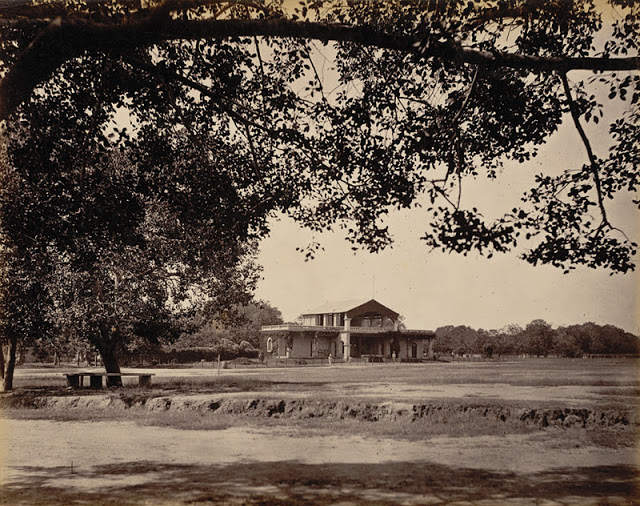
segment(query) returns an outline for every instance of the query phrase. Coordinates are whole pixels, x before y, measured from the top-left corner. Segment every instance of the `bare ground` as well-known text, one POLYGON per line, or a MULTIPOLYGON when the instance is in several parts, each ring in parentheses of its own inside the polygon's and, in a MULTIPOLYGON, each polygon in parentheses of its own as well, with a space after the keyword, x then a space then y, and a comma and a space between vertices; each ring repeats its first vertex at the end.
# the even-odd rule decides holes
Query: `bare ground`
POLYGON ((609 503, 629 504, 638 498, 636 452, 634 448, 615 449, 591 447, 546 449, 540 434, 454 438, 445 437, 416 442, 354 436, 329 435, 297 437, 288 430, 233 428, 216 431, 185 431, 163 427, 142 427, 130 422, 56 422, 48 420, 6 420, 2 421, 2 446, 10 457, 1 469, 3 486, 0 498, 8 504, 167 504, 198 502, 237 503, 301 503, 326 504, 345 501, 356 504, 424 504, 462 502, 497 504, 506 503, 596 504, 609 503))
POLYGON ((423 366, 336 367, 217 372, 212 369, 154 370, 154 390, 145 391, 132 387, 110 392, 66 391, 60 370, 24 369, 17 374, 18 394, 1 398, 0 409, 10 407, 0 419, 0 455, 1 502, 7 504, 177 504, 194 503, 249 504, 640 504, 637 403, 639 387, 637 362, 550 360, 491 364, 431 364, 423 366))

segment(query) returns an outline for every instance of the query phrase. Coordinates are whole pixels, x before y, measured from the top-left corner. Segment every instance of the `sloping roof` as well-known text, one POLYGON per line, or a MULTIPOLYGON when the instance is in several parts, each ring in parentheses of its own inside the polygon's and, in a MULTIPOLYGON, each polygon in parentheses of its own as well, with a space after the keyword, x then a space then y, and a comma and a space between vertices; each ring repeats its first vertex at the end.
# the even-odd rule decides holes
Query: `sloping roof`
POLYGON ((347 317, 351 317, 360 314, 370 312, 375 312, 394 319, 398 317, 398 313, 385 306, 374 299, 367 301, 360 299, 352 299, 350 300, 328 302, 321 306, 305 312, 304 315, 335 313, 347 313, 347 317))
POLYGON ((348 311, 363 304, 365 302, 361 299, 345 299, 347 300, 333 301, 326 301, 323 305, 316 307, 302 313, 306 315, 316 314, 339 313, 347 312, 348 311))

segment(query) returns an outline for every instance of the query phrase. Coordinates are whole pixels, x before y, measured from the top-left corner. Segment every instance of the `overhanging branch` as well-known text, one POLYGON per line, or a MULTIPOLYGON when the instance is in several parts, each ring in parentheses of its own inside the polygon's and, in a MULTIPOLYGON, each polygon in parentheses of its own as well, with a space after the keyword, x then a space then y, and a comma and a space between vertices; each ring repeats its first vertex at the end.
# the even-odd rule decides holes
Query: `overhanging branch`
POLYGON ((281 18, 263 19, 232 19, 186 20, 157 16, 151 16, 145 20, 106 24, 86 20, 58 19, 42 30, 7 73, 0 83, 0 120, 8 118, 31 94, 34 88, 49 78, 64 62, 90 51, 124 52, 168 40, 189 40, 255 36, 311 39, 325 41, 350 42, 366 46, 412 53, 425 58, 433 57, 490 67, 503 67, 536 71, 556 71, 565 72, 578 69, 603 71, 640 69, 640 58, 544 57, 485 51, 469 48, 447 41, 431 41, 428 33, 421 36, 398 36, 382 32, 367 26, 352 26, 299 21, 281 18))
POLYGON ((595 186, 597 199, 602 219, 602 225, 610 226, 608 220, 602 192, 599 171, 599 166, 590 144, 589 140, 579 120, 579 114, 575 102, 572 97, 571 91, 565 72, 560 75, 571 114, 574 124, 586 149, 591 171, 595 186))

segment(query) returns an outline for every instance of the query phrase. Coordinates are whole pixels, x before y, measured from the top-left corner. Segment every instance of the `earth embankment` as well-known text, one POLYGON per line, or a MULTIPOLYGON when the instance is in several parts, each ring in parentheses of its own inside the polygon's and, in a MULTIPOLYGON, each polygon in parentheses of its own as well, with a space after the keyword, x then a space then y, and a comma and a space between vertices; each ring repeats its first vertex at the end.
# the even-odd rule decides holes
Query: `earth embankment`
POLYGON ((404 403, 392 402, 374 403, 366 401, 334 401, 310 399, 228 395, 224 396, 203 395, 187 396, 155 396, 116 394, 99 394, 94 395, 62 396, 22 396, 2 399, 2 407, 17 409, 43 409, 66 410, 89 409, 130 410, 153 412, 174 411, 191 411, 203 413, 298 419, 356 420, 365 422, 390 421, 411 423, 417 420, 431 420, 442 422, 447 420, 486 419, 542 428, 552 426, 591 428, 625 426, 636 423, 632 410, 555 407, 551 408, 512 407, 499 405, 473 404, 457 404, 433 402, 427 403, 404 403))

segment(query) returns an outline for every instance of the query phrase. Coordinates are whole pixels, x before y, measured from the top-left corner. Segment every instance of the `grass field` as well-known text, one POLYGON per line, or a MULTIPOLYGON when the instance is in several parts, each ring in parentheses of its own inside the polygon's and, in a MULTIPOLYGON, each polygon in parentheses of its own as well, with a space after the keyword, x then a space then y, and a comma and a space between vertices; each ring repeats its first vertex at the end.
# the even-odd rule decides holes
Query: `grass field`
MULTIPOLYGON (((180 383, 196 385, 213 377, 241 377, 271 383, 298 383, 306 385, 349 382, 357 383, 381 380, 393 383, 420 384, 499 383, 517 386, 560 386, 573 385, 596 386, 640 386, 639 359, 576 359, 548 358, 501 361, 412 364, 396 364, 342 365, 330 367, 310 367, 227 369, 218 371, 212 363, 176 369, 151 368, 147 369, 123 369, 133 371, 147 371, 157 374, 153 381, 158 385, 173 385, 180 383)), ((65 382, 62 373, 78 369, 74 367, 61 367, 45 366, 31 367, 27 365, 17 369, 15 380, 16 388, 44 386, 64 386, 65 382)), ((81 366, 81 371, 94 369, 81 366)))
MULTIPOLYGON (((447 399, 507 402, 546 403, 633 406, 640 393, 639 361, 631 359, 531 359, 511 361, 410 364, 376 364, 354 366, 275 368, 217 370, 211 365, 177 369, 123 369, 132 372, 146 372, 154 374, 152 391, 139 391, 140 395, 158 396, 171 393, 196 394, 227 392, 257 392, 276 395, 304 395, 327 399, 338 397, 415 402, 437 399, 443 401, 447 399)), ((36 390, 54 395, 77 395, 78 391, 67 391, 64 374, 77 368, 23 367, 16 370, 15 391, 36 390)), ((136 379, 124 377, 125 391, 137 392, 136 379)), ((89 395, 96 392, 83 390, 82 395, 89 395)))
POLYGON ((640 380, 637 360, 532 359, 494 362, 344 365, 331 367, 216 370, 210 363, 189 368, 144 370, 154 374, 152 389, 141 389, 131 382, 123 388, 99 391, 66 389, 63 373, 74 368, 24 367, 16 371, 16 392, 0 398, 8 434, 15 433, 7 444, 24 457, 4 469, 5 492, 0 497, 5 503, 118 504, 205 502, 231 504, 332 504, 343 500, 350 504, 447 503, 458 500, 491 504, 557 502, 561 504, 628 504, 638 499, 637 414, 640 380), (85 462, 85 473, 70 480, 63 471, 68 460, 85 462), (138 483, 129 493, 122 492, 121 484, 138 483), (102 427, 92 439, 91 426, 102 427), (108 481, 99 469, 110 469, 108 481), (33 492, 34 479, 43 493, 33 492), (276 468, 287 475, 278 479, 276 468))

